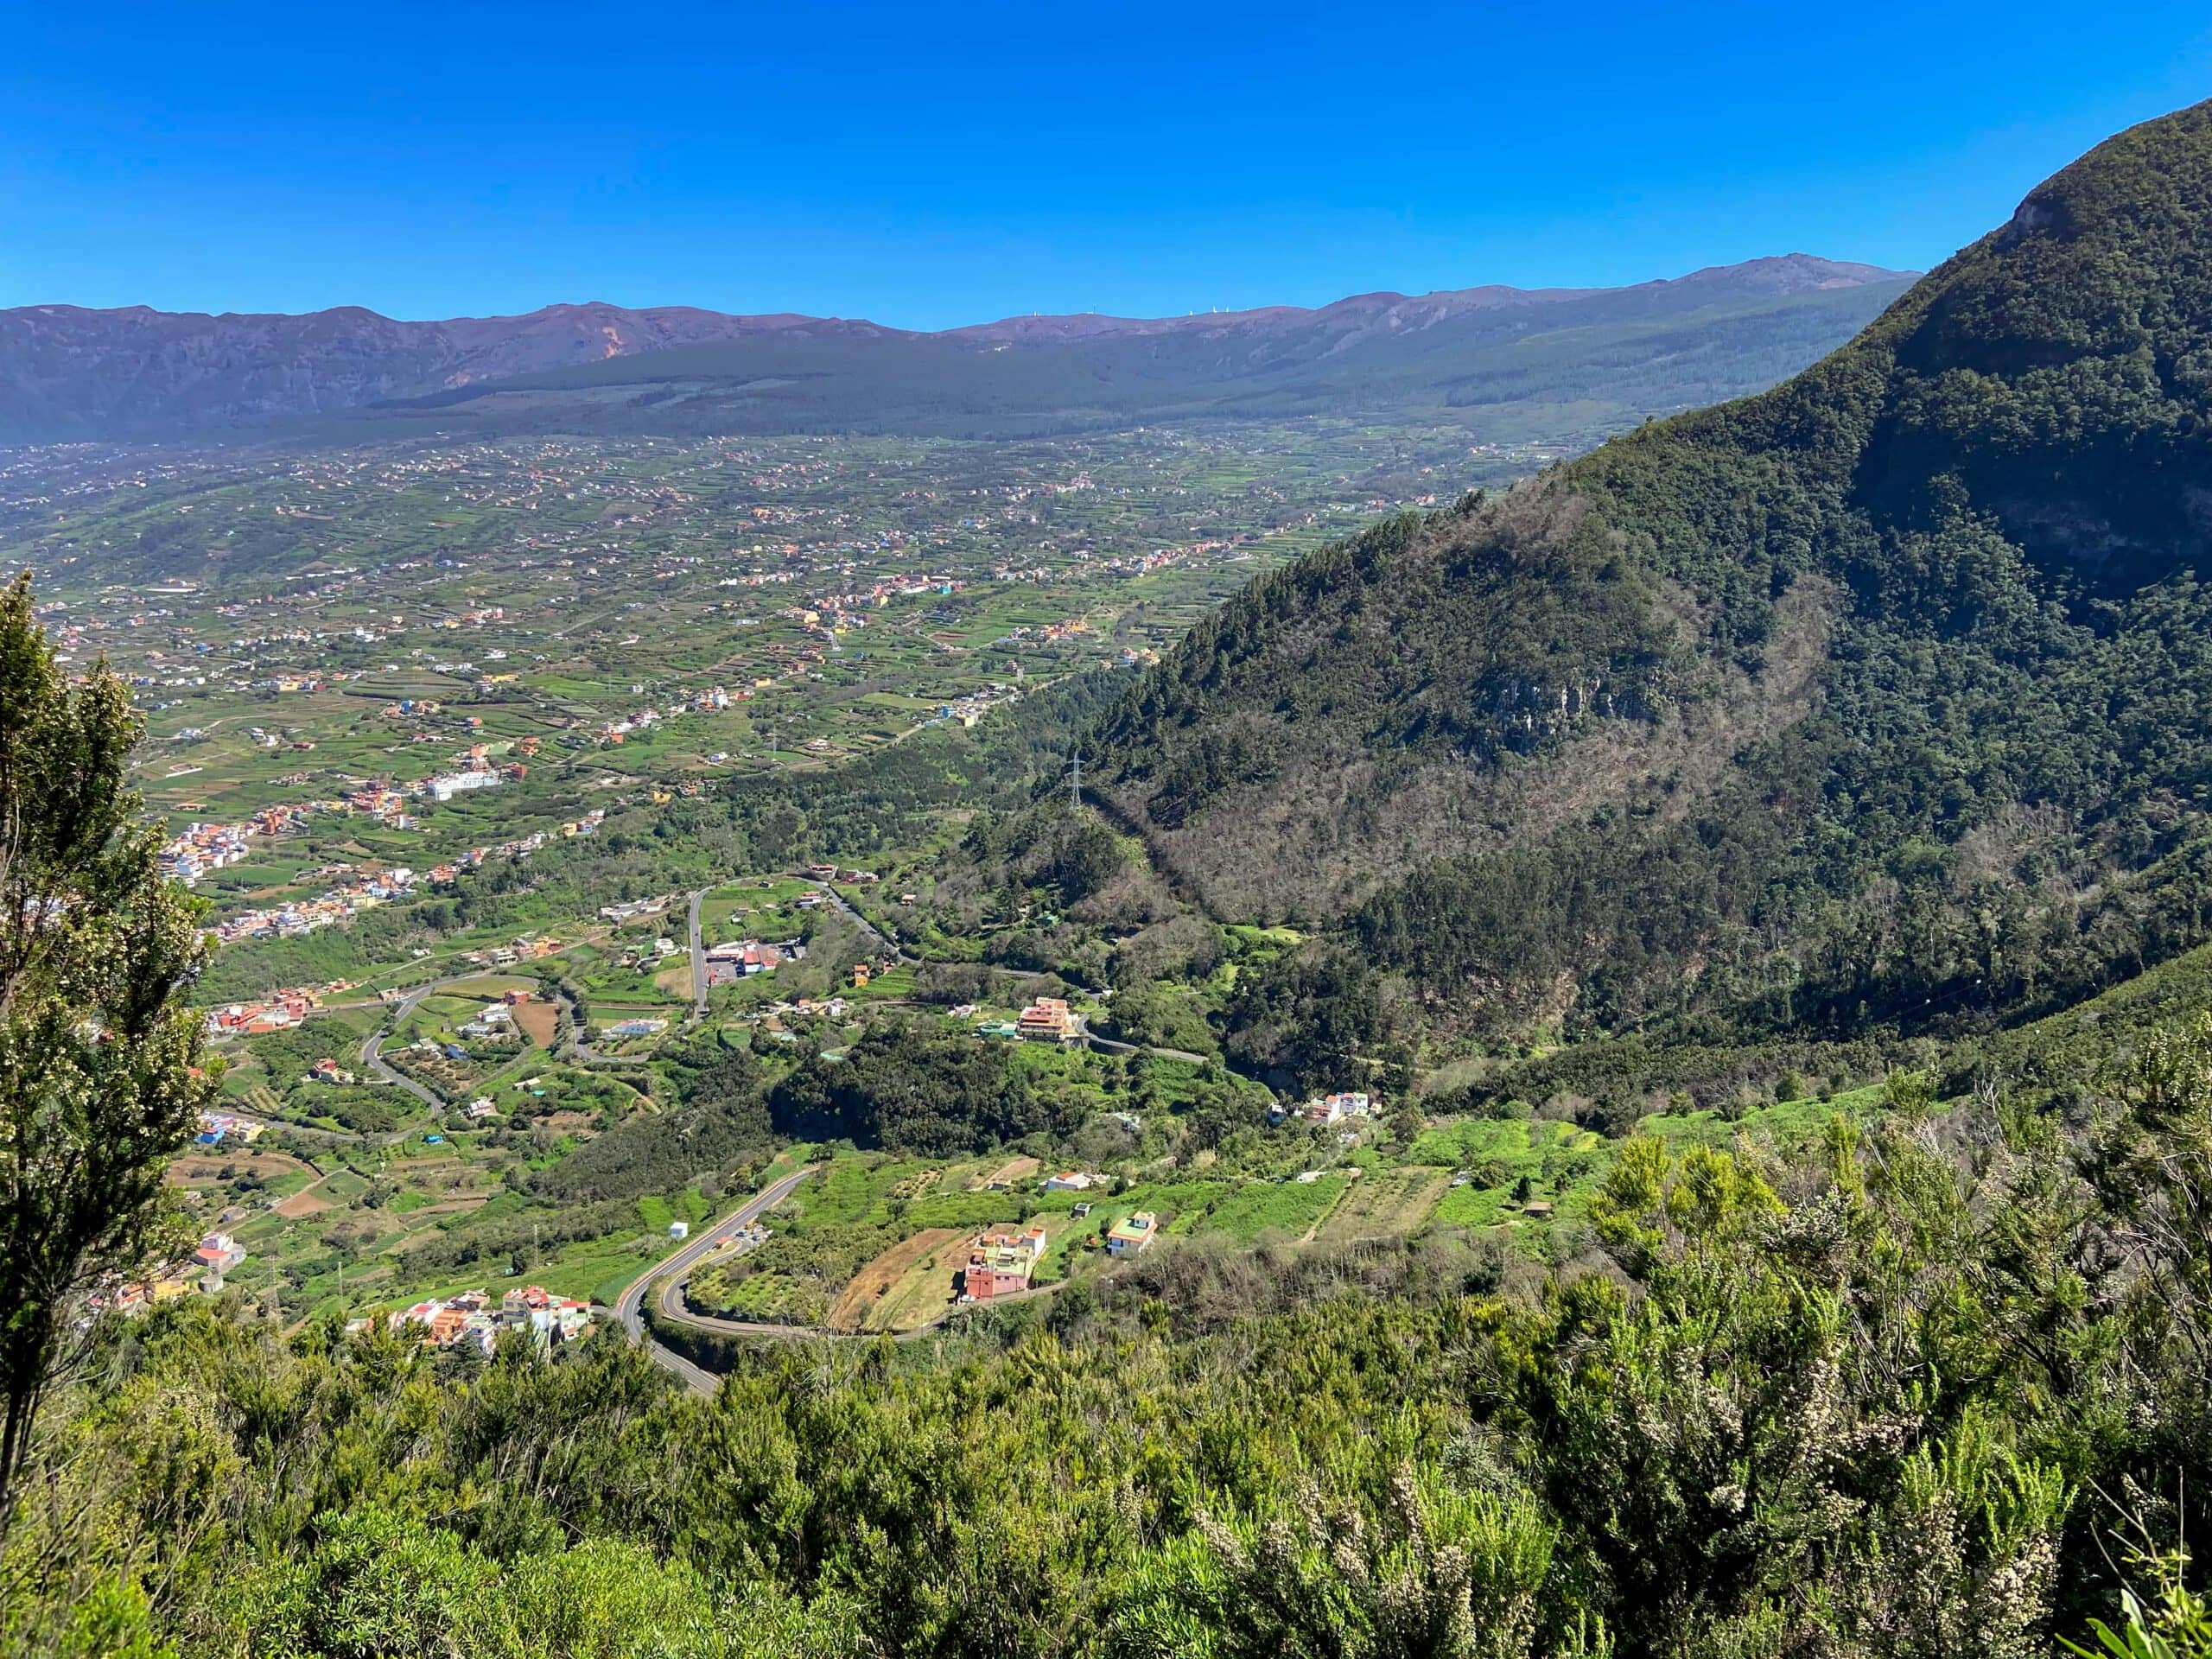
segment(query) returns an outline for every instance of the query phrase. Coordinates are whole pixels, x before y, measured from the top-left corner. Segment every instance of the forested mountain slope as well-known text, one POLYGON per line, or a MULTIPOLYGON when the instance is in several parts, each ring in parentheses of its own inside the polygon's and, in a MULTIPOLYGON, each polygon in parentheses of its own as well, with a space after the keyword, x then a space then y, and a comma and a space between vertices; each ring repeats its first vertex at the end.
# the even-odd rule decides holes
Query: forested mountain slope
MULTIPOLYGON (((2212 105, 2126 131, 2032 192, 2006 224, 1947 262, 1848 346, 1767 394, 1643 428, 1503 497, 1387 524, 1264 579, 1191 635, 1097 731, 1096 788, 1218 914, 1330 925, 1340 958, 1300 964, 1373 1014, 1372 971, 1402 974, 1441 1014, 1505 1027, 1559 1019, 1616 1027, 1672 1017, 1707 1030, 1960 1019, 2056 1005, 2204 936, 2212 606, 2202 584, 2212 500, 2212 105)), ((1254 986, 1247 1024, 1286 1029, 1312 1017, 1311 985, 1254 986)))

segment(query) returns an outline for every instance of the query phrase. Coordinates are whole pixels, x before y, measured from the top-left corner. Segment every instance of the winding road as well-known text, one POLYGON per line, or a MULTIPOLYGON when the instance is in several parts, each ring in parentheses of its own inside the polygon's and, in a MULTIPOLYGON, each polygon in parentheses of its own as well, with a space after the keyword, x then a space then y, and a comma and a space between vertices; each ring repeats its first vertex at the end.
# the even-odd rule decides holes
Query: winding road
POLYGON ((1118 1055, 1126 1055, 1142 1052, 1173 1059, 1203 1065, 1211 1057, 1188 1051, 1155 1046, 1135 1044, 1101 1036, 1091 1031, 1086 1020, 1084 1026, 1084 1041, 1095 1051, 1118 1055))
POLYGON ((819 888, 835 906, 849 918, 869 938, 902 964, 917 965, 921 959, 910 953, 850 903, 832 882, 819 883, 819 888))
MULTIPOLYGON (((383 1082, 398 1086, 435 1111, 449 1110, 449 1103, 427 1085, 405 1076, 381 1058, 381 1046, 390 1033, 380 1029, 365 1039, 360 1049, 360 1060, 370 1071, 383 1082)), ((404 1020, 425 997, 446 987, 485 977, 484 969, 430 981, 410 989, 391 1012, 387 1023, 395 1027, 404 1020)))
POLYGON ((643 1307, 644 1297, 653 1281, 665 1275, 672 1277, 671 1287, 733 1234, 785 1198, 816 1170, 810 1165, 763 1189, 717 1224, 690 1240, 631 1282, 616 1300, 614 1313, 632 1342, 646 1342, 651 1357, 696 1391, 709 1394, 720 1386, 720 1378, 646 1337, 643 1307))

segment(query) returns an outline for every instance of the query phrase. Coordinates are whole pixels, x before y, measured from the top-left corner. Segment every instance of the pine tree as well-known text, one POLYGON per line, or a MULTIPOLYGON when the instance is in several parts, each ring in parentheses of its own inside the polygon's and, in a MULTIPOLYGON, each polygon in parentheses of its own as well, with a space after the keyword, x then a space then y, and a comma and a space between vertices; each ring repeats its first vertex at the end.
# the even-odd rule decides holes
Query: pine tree
POLYGON ((159 874, 157 833, 126 784, 126 760, 141 727, 124 686, 104 664, 72 686, 35 617, 27 576, 0 592, 0 1524, 8 1515, 41 1399, 56 1375, 72 1303, 93 1276, 134 1262, 158 1212, 163 1160, 186 1140, 213 1087, 200 1070, 200 1027, 179 997, 204 955, 195 901, 159 874))

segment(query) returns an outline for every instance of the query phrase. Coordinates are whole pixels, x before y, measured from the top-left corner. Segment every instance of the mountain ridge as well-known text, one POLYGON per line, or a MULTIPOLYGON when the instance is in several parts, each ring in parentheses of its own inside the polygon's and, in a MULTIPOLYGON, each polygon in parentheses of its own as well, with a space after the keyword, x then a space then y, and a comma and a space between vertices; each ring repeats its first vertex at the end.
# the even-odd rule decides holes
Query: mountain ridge
POLYGON ((1079 401, 1084 379, 1147 382, 1154 405, 1189 387, 1240 373, 1284 374, 1334 356, 1407 354, 1407 345, 1474 328, 1493 345, 1535 331, 1498 318, 1535 317, 1559 326, 1649 326, 1671 317, 1706 315, 1742 335, 1777 327, 1761 315, 1733 316, 1731 306, 1812 306, 1864 289, 1874 299, 1903 284, 1904 275, 1792 254, 1617 289, 1523 290, 1491 286, 1414 296, 1383 293, 1349 296, 1319 308, 1279 307, 1169 318, 1019 317, 935 332, 788 313, 737 315, 681 306, 623 308, 600 302, 552 305, 518 315, 407 321, 353 306, 304 314, 168 313, 141 306, 99 310, 54 303, 0 310, 0 442, 26 442, 245 429, 434 399, 617 364, 625 384, 699 373, 712 381, 747 383, 771 375, 855 378, 854 404, 871 404, 869 380, 908 374, 988 380, 992 387, 1053 374, 1073 385, 1052 395, 1079 401), (1045 354, 1044 370, 963 360, 1018 350, 1045 354))

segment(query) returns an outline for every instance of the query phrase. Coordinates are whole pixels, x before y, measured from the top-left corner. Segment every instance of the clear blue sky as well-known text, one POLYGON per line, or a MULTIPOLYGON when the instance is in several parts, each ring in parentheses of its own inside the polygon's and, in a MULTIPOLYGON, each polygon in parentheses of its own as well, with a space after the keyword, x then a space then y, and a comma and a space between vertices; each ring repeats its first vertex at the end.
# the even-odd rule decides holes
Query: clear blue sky
POLYGON ((359 303, 406 318, 519 311, 556 299, 821 312, 931 327, 1033 310, 1160 314, 1273 302, 1316 303, 1363 289, 1623 283, 1789 250, 1923 267, 2004 218, 2029 186, 2115 129, 2212 93, 2212 10, 2195 3, 1670 4, 1095 6, 1089 3, 563 7, 7 3, 0 23, 0 302, 254 310, 359 303))

